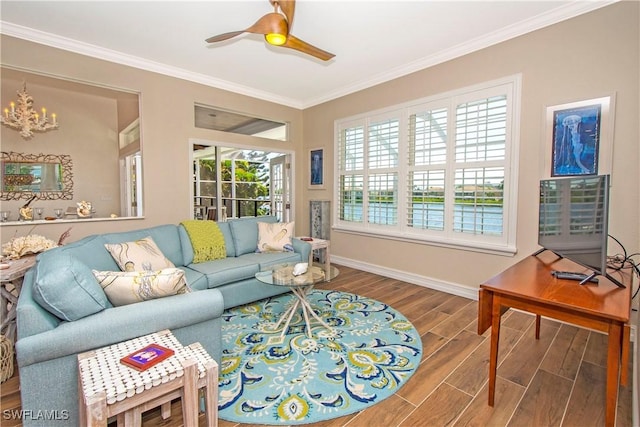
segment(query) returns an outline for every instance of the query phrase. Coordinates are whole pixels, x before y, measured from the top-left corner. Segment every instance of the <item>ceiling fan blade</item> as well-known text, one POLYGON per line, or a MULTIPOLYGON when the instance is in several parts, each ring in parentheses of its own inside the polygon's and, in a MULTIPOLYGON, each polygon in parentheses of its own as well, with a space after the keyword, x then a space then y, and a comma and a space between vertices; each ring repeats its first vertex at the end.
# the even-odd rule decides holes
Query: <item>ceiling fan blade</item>
POLYGON ((226 40, 246 32, 257 34, 266 34, 271 33, 288 34, 288 27, 285 18, 280 13, 268 13, 262 17, 251 26, 245 30, 230 32, 211 37, 205 40, 209 43, 212 43, 226 40))
POLYGON ((270 0, 271 4, 275 6, 277 5, 285 16, 290 30, 292 27, 295 9, 295 0, 270 0))
POLYGON ((289 34, 286 42, 281 46, 296 50, 297 50, 303 53, 308 54, 324 61, 326 61, 334 57, 335 55, 318 48, 302 40, 297 38, 291 34, 289 34))
POLYGON ((241 34, 245 32, 244 30, 240 30, 242 31, 238 31, 230 32, 211 37, 207 39, 206 40, 207 43, 212 43, 227 40, 241 34))

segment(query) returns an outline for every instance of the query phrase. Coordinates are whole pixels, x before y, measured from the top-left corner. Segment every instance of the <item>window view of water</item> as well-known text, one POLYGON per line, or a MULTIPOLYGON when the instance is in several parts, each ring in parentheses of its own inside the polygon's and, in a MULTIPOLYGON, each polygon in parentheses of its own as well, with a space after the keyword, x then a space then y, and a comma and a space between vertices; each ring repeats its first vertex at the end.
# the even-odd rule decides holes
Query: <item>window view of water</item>
MULTIPOLYGON (((503 229, 503 207, 494 205, 479 206, 456 204, 454 208, 454 231, 468 233, 491 235, 502 235, 503 229)), ((437 230, 444 230, 444 206, 438 203, 434 204, 426 203, 414 203, 411 207, 410 217, 407 225, 414 228, 437 230)), ((373 224, 392 225, 397 225, 397 210, 392 204, 382 203, 372 203, 374 215, 368 214, 368 222, 373 224)), ((346 203, 342 205, 341 219, 347 221, 362 222, 363 216, 363 204, 346 203)))

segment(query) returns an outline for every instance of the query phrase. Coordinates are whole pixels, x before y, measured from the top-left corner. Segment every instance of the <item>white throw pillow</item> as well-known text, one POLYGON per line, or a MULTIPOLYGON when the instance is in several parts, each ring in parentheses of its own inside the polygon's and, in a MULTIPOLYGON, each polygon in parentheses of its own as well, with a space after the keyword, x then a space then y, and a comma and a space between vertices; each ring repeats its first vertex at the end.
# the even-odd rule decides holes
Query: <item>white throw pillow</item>
POLYGON ((111 244, 105 244, 106 248, 110 253, 122 271, 155 271, 176 266, 168 259, 163 254, 151 237, 146 237, 135 241, 111 244))
POLYGON ((156 271, 137 271, 127 272, 101 271, 93 270, 94 275, 104 291, 107 297, 113 306, 120 306, 163 297, 190 292, 184 276, 184 271, 177 268, 167 268, 156 271))
POLYGON ((292 241, 295 222, 283 223, 272 223, 258 222, 258 252, 274 252, 293 251, 292 241))

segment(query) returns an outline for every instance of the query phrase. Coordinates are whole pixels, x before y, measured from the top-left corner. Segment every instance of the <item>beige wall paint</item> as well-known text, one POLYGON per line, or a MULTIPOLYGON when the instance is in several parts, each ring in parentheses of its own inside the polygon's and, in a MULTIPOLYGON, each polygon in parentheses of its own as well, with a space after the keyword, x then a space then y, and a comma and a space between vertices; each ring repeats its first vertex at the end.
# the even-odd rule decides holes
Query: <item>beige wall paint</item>
MULTIPOLYGON (((126 230, 168 223, 177 223, 189 217, 191 213, 189 193, 190 184, 189 139, 194 138, 221 143, 225 142, 290 151, 297 154, 302 148, 302 112, 299 110, 187 81, 92 58, 2 35, 1 39, 2 47, 0 57, 2 65, 89 83, 141 93, 141 127, 143 156, 145 218, 98 222, 53 223, 36 226, 33 232, 56 240, 69 226, 73 226, 69 242, 91 234, 126 230), (290 123, 289 141, 283 142, 194 128, 193 113, 194 101, 231 110, 247 113, 261 117, 290 123)), ((1 226, 1 242, 5 242, 15 235, 25 235, 31 230, 30 226, 1 226)), ((296 186, 294 195, 297 201, 302 199, 302 186, 296 186)), ((87 165, 94 168, 100 166, 100 158, 95 158, 87 165)), ((296 217, 304 216, 302 204, 297 204, 296 217)), ((60 113, 60 121, 69 119, 60 113)), ((301 161, 302 156, 295 156, 296 162, 301 161)), ((6 96, 3 92, 2 101, 4 106, 6 96)), ((8 101, 12 94, 7 94, 8 101)))
MULTIPOLYGON (((638 218, 640 200, 638 167, 639 153, 639 6, 638 2, 621 2, 465 56, 306 110, 304 114, 304 139, 306 148, 325 147, 327 189, 310 191, 303 202, 307 206, 310 199, 333 200, 334 120, 515 74, 522 74, 522 97, 519 162, 517 252, 515 257, 494 255, 350 234, 333 230, 331 236, 332 255, 428 279, 475 288, 483 281, 520 259, 537 250, 538 184, 544 160, 545 107, 615 94, 616 101, 611 203, 610 233, 622 242, 630 253, 640 250, 638 218)), ((621 249, 611 242, 611 251, 618 254, 621 249)))

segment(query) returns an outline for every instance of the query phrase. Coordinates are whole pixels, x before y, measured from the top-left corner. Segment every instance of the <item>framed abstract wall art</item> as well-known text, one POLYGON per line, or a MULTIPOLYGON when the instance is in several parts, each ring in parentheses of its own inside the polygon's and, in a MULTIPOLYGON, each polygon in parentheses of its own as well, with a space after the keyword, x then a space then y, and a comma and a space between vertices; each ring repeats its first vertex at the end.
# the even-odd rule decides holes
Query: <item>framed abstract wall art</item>
POLYGON ((310 173, 309 188, 312 189, 324 189, 324 161, 323 150, 321 147, 316 149, 311 149, 309 152, 309 175, 310 173))
POLYGON ((612 97, 599 98, 547 107, 546 116, 546 123, 547 129, 546 136, 545 171, 543 175, 552 177, 590 175, 610 173, 611 165, 612 131, 612 97))

